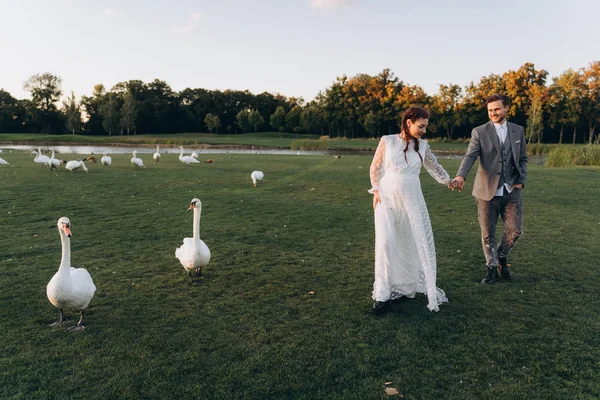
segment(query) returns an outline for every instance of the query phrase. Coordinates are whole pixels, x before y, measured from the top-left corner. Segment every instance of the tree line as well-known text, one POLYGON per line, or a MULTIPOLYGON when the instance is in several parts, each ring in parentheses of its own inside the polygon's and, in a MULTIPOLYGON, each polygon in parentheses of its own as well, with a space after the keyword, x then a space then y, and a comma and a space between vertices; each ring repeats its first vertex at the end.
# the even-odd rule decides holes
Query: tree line
POLYGON ((188 88, 176 93, 165 81, 157 79, 148 83, 138 80, 120 82, 108 90, 101 84, 95 85, 91 96, 84 96, 77 102, 74 93, 60 104, 62 79, 50 73, 34 74, 22 85, 31 95, 31 99, 18 99, 0 88, 0 132, 75 133, 97 135, 167 134, 181 132, 211 132, 219 134, 272 131, 327 135, 331 137, 370 138, 396 132, 404 110, 413 105, 423 106, 431 112, 429 136, 453 139, 469 137, 472 128, 489 120, 483 98, 498 91, 512 98, 509 114, 510 120, 525 127, 528 141, 591 143, 596 139, 595 129, 600 121, 600 60, 578 70, 570 69, 548 80, 548 72, 527 62, 516 70, 510 70, 500 75, 492 74, 482 77, 478 83, 472 82, 463 88, 454 84, 440 84, 437 93, 429 95, 419 86, 402 81, 387 68, 375 76, 365 74, 337 77, 330 87, 318 94, 314 100, 306 102, 302 99, 264 92, 256 95, 248 91, 192 89, 188 88))

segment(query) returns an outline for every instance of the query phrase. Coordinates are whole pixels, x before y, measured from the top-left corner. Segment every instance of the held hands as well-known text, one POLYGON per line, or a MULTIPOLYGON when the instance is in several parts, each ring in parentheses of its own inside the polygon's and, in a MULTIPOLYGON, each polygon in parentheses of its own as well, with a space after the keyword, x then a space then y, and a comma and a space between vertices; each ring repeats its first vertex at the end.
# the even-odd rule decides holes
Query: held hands
POLYGON ((519 184, 515 184, 510 187, 511 192, 514 188, 518 188, 522 189, 523 188, 523 184, 521 183, 517 183, 519 184))
POLYGON ((464 178, 461 176, 457 176, 453 179, 452 179, 448 185, 448 188, 452 190, 458 189, 459 193, 460 192, 463 190, 464 184, 464 178))

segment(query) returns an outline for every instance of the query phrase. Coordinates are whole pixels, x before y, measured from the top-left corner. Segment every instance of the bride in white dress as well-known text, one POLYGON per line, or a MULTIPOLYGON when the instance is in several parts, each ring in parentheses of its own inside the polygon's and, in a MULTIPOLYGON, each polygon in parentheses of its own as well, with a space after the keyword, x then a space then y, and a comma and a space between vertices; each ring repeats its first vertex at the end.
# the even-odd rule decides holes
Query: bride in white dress
POLYGON ((436 181, 449 187, 451 180, 444 168, 438 163, 427 142, 420 138, 426 131, 429 115, 427 111, 419 107, 411 107, 404 114, 401 134, 382 136, 370 168, 370 176, 372 187, 368 192, 374 194, 373 203, 375 215, 375 278, 372 296, 375 301, 371 310, 374 314, 380 315, 389 307, 390 301, 405 296, 412 299, 419 292, 427 295, 429 311, 438 311, 438 305, 448 301, 444 292, 436 286, 436 256, 433 235, 429 216, 422 192, 419 175, 422 165, 436 181))

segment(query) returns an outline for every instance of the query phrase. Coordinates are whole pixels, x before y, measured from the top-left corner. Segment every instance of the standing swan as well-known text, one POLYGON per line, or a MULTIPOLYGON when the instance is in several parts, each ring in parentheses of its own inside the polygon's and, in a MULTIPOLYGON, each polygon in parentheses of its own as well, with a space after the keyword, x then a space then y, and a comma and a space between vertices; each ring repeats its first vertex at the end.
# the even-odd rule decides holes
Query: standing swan
POLYGON ((180 153, 179 160, 189 166, 192 163, 200 163, 200 161, 195 158, 194 158, 191 156, 184 156, 183 154, 184 150, 182 146, 180 146, 181 151, 180 153))
POLYGON ((112 160, 112 158, 105 153, 103 153, 103 157, 101 159, 101 163, 106 166, 111 166, 112 160))
POLYGON ((202 267, 208 264, 211 257, 211 253, 208 247, 200 238, 201 201, 197 198, 193 198, 187 211, 193 210, 193 238, 184 238, 182 246, 176 249, 175 256, 178 258, 190 277, 192 283, 196 283, 192 276, 192 270, 195 277, 200 277, 202 267))
POLYGON ((264 173, 260 171, 254 171, 251 173, 251 177, 254 187, 256 187, 257 181, 262 181, 262 180, 264 177, 264 173))
POLYGON ((56 150, 52 149, 52 155, 50 159, 49 160, 48 165, 49 165, 51 170, 53 169, 57 169, 60 165, 61 163, 65 163, 68 161, 64 160, 60 160, 55 158, 55 151, 56 150))
POLYGON ((136 168, 139 167, 144 167, 143 161, 141 158, 137 158, 137 153, 135 150, 132 154, 131 162, 136 168))
POLYGON ((33 153, 31 154, 36 153, 36 155, 34 161, 36 163, 42 164, 42 168, 48 165, 50 158, 47 156, 42 154, 41 149, 41 147, 38 147, 38 152, 31 152, 33 153))
POLYGON ((47 296, 50 302, 56 307, 60 309, 60 318, 58 322, 52 324, 51 326, 55 326, 62 325, 66 320, 63 309, 81 309, 81 315, 77 325, 68 329, 71 331, 80 331, 85 329, 82 323, 84 312, 94 295, 96 288, 88 271, 82 268, 75 268, 71 267, 70 258, 70 240, 71 234, 70 225, 70 221, 67 217, 63 217, 58 220, 57 225, 60 234, 62 245, 62 256, 60 266, 58 271, 52 278, 47 286, 47 296))
POLYGON ((159 152, 159 147, 157 144, 156 148, 156 152, 153 154, 153 158, 155 162, 160 162, 160 158, 161 156, 159 152))

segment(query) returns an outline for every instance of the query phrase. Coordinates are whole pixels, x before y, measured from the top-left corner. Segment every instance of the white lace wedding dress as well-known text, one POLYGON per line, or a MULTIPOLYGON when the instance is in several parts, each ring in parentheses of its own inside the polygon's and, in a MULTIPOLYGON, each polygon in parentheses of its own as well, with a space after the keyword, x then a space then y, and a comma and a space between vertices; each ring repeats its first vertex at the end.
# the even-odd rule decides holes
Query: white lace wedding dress
POLYGON ((375 278, 373 290, 373 300, 378 301, 392 300, 404 296, 411 298, 417 293, 425 293, 428 298, 428 308, 432 311, 438 311, 438 305, 448 301, 444 292, 436 286, 436 258, 434 240, 429 216, 422 192, 419 176, 422 164, 433 178, 440 183, 446 185, 450 182, 450 177, 432 153, 427 141, 419 138, 419 153, 416 152, 412 140, 407 153, 403 153, 406 143, 398 134, 383 136, 380 141, 370 168, 370 176, 372 187, 370 193, 378 189, 381 201, 375 208, 375 278))

